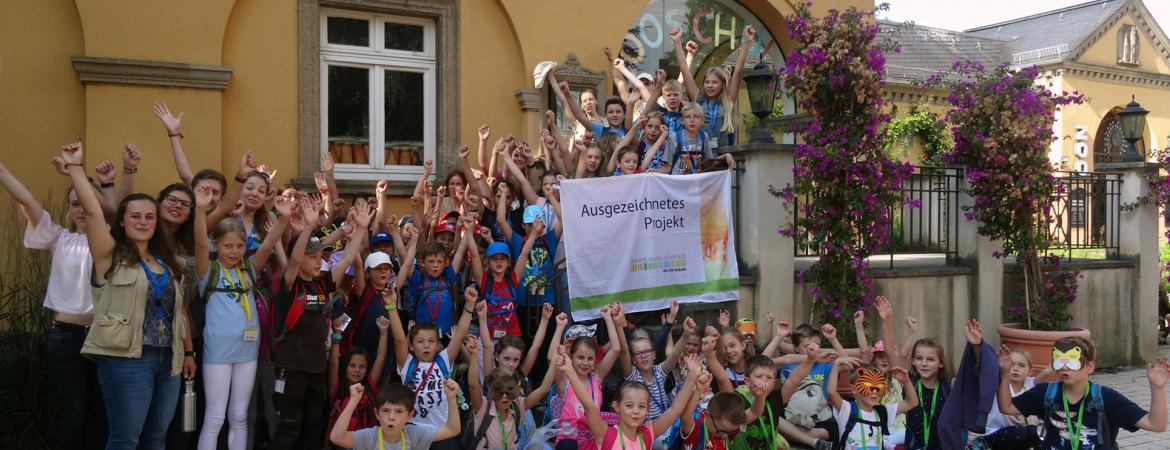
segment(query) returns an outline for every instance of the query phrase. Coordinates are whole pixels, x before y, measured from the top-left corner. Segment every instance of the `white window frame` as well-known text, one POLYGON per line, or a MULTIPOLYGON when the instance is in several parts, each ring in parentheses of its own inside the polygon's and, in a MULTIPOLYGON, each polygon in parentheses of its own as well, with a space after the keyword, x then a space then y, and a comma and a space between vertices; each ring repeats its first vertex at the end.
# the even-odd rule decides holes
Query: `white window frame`
POLYGON ((434 160, 437 152, 437 104, 436 79, 437 65, 435 49, 435 25, 432 20, 400 16, 364 13, 340 10, 322 9, 320 16, 320 79, 321 88, 320 117, 321 134, 320 154, 323 158, 329 149, 328 122, 328 71, 330 66, 365 68, 370 71, 369 82, 369 164, 335 164, 336 179, 357 180, 377 180, 387 178, 392 181, 416 181, 423 171, 423 167, 385 164, 385 114, 384 87, 386 70, 419 73, 423 74, 423 160, 434 160), (333 44, 328 43, 327 23, 329 17, 343 17, 370 21, 370 47, 333 44), (409 24, 423 27, 423 51, 418 52, 388 49, 384 47, 385 23, 409 24))

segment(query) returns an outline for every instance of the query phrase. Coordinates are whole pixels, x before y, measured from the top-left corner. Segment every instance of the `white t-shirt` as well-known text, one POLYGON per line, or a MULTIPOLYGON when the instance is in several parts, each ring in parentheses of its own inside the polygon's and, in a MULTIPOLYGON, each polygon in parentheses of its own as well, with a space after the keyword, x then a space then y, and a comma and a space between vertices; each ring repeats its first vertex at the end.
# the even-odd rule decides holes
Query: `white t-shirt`
POLYGON ((35 226, 30 222, 26 228, 23 245, 27 248, 32 249, 48 250, 53 257, 43 306, 54 311, 70 314, 91 314, 93 305, 90 281, 93 262, 86 235, 72 232, 54 223, 49 213, 45 211, 35 226))
MULTIPOLYGON (((986 434, 990 434, 1002 428, 1020 425, 1026 425, 1026 420, 1021 420, 1016 417, 1003 415, 1000 411, 997 398, 993 398, 992 408, 988 415, 986 427, 986 434)), ((1023 390, 1017 391, 1009 386, 1013 398, 1031 389, 1035 386, 1035 379, 1032 377, 1027 377, 1024 382, 1023 390)))
MULTIPOLYGON (((844 450, 882 450, 884 438, 881 427, 868 425, 858 421, 845 439, 844 450)), ((839 430, 844 431, 850 415, 854 414, 851 402, 843 401, 840 410, 834 409, 834 416, 839 430)), ((887 428, 893 425, 896 419, 898 408, 898 403, 888 405, 878 405, 874 408, 887 408, 887 428)), ((878 423, 879 417, 876 411, 865 412, 861 410, 859 418, 878 423)))
MULTIPOLYGON (((447 422, 448 412, 447 398, 443 387, 444 381, 450 374, 445 374, 435 362, 418 362, 412 353, 398 371, 399 375, 407 386, 414 386, 417 393, 414 407, 415 415, 412 422, 418 425, 426 425, 439 428, 447 422), (411 364, 417 361, 417 365, 413 375, 406 373, 411 364)), ((449 372, 453 367, 446 348, 438 354, 437 358, 442 359, 449 372)))

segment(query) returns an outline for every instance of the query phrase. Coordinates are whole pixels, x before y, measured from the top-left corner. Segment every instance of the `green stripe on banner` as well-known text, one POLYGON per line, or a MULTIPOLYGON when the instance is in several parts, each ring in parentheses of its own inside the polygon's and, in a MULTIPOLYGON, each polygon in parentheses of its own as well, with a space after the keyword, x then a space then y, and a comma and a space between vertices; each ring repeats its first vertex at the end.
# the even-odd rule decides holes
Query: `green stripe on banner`
POLYGON ((621 301, 628 304, 641 301, 693 296, 709 293, 732 291, 739 291, 739 280, 735 278, 726 278, 717 280, 698 283, 670 285, 635 289, 611 293, 571 299, 571 309, 575 311, 597 309, 616 301, 621 301))

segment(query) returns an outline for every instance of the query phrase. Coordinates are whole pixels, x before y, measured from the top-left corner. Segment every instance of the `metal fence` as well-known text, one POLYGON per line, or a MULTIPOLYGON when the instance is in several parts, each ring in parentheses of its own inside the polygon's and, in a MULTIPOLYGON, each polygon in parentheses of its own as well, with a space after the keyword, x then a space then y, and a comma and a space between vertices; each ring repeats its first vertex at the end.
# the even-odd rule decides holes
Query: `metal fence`
MULTIPOLYGON (((948 264, 952 263, 958 255, 957 241, 959 224, 962 220, 959 211, 958 195, 963 172, 961 168, 945 167, 916 166, 913 173, 903 181, 901 188, 901 199, 890 211, 892 223, 887 241, 880 254, 889 256, 889 264, 893 266, 895 256, 909 254, 926 255, 930 254, 943 256, 948 264)), ((810 233, 803 231, 797 233, 795 240, 795 257, 819 256, 819 244, 812 241, 810 233)), ((802 199, 798 198, 794 209, 797 219, 802 214, 799 203, 802 199)))
POLYGON ((1056 179, 1059 194, 1054 201, 1052 207, 1053 220, 1049 228, 1049 254, 1056 254, 1069 259, 1116 259, 1119 255, 1120 186, 1121 180, 1119 174, 1107 173, 1057 172, 1056 179))

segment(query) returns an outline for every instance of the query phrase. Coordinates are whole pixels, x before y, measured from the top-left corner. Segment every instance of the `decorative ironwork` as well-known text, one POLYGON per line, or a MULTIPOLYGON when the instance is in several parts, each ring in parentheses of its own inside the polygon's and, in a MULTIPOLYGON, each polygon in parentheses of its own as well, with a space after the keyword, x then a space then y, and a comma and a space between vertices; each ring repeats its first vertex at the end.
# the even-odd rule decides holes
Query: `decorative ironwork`
POLYGON ((1052 204, 1053 221, 1049 228, 1050 232, 1048 253, 1058 254, 1067 259, 1116 259, 1119 255, 1120 182, 1120 174, 1104 173, 1057 172, 1056 180, 1060 194, 1052 204))

